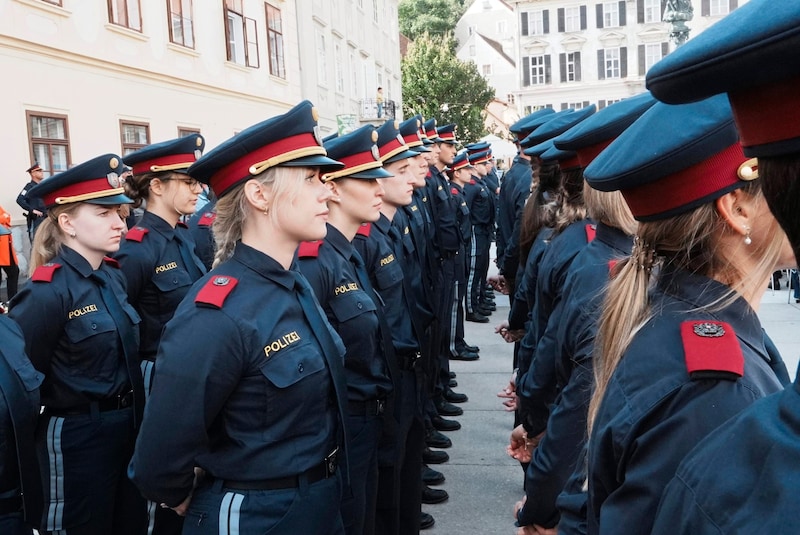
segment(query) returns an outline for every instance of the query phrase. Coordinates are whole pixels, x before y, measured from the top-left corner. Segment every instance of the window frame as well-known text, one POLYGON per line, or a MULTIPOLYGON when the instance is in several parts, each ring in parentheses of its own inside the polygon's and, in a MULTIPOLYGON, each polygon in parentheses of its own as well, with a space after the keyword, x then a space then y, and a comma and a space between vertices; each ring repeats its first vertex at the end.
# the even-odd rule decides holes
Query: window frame
POLYGON ((150 124, 148 123, 122 119, 119 120, 120 128, 121 151, 120 155, 124 157, 131 152, 138 150, 150 144, 151 143, 150 128, 150 124), (129 143, 125 141, 125 126, 144 127, 146 135, 146 142, 142 144, 140 143, 129 143))
POLYGON ((564 32, 575 32, 583 30, 581 23, 581 6, 570 6, 564 8, 564 26, 565 24, 564 32), (571 20, 575 22, 574 26, 570 25, 571 20))
POLYGON ((177 128, 178 134, 178 138, 186 137, 192 135, 197 134, 201 134, 201 130, 199 128, 195 128, 179 126, 177 128))
POLYGON ((279 78, 286 79, 285 51, 283 37, 283 28, 282 13, 279 8, 265 1, 268 53, 270 74, 279 78), (271 10, 277 13, 277 18, 279 25, 278 29, 273 28, 270 21, 275 20, 271 16, 271 10), (274 38, 276 45, 273 45, 273 36, 274 38))
POLYGON ((166 0, 170 43, 187 48, 195 49, 193 8, 193 0, 166 0), (181 33, 183 42, 176 40, 173 21, 173 15, 178 15, 180 21, 181 33), (184 3, 187 3, 189 8, 189 17, 184 17, 184 3), (190 43, 187 45, 186 38, 187 35, 186 24, 187 19, 189 22, 189 37, 190 43), (180 9, 180 13, 173 12, 173 3, 177 3, 180 9))
POLYGON ((142 33, 143 30, 142 23, 141 0, 107 0, 108 16, 109 23, 118 26, 137 32, 142 33), (114 7, 117 2, 122 2, 125 7, 124 17, 126 22, 116 21, 114 15, 114 7), (138 28, 130 26, 130 11, 129 9, 131 2, 135 2, 137 7, 138 15, 138 28))
POLYGON ((621 58, 620 47, 612 47, 610 48, 604 48, 604 61, 603 70, 605 74, 604 79, 621 79, 621 58), (616 57, 609 57, 611 51, 616 57), (616 76, 614 73, 616 69, 616 76), (613 64, 616 63, 616 66, 613 64))
POLYGON ((225 31, 227 61, 250 68, 254 68, 258 69, 260 66, 258 35, 257 25, 255 19, 244 16, 242 0, 222 0, 223 4, 223 20, 225 31), (236 35, 232 37, 229 23, 241 22, 241 29, 242 43, 240 44, 235 41, 236 35), (244 56, 244 62, 237 61, 235 51, 240 48, 244 56), (251 40, 250 32, 255 35, 255 41, 251 40), (255 52, 255 58, 252 58, 251 52, 255 52))
POLYGON ((643 0, 643 23, 658 23, 662 22, 663 13, 662 10, 662 0, 643 0))
POLYGON ((605 1, 602 5, 603 23, 603 28, 617 27, 621 26, 620 21, 619 2, 615 1, 605 1))
POLYGON ((730 0, 709 0, 709 16, 727 16, 730 12, 730 0))
POLYGON ((31 161, 36 161, 43 169, 45 177, 51 176, 56 172, 66 171, 71 165, 71 157, 69 133, 68 116, 63 114, 55 114, 30 110, 26 110, 26 120, 27 126, 29 151, 31 156, 31 161), (39 118, 63 121, 64 138, 34 137, 33 132, 33 126, 32 119, 39 118), (53 146, 61 146, 65 147, 66 160, 64 169, 53 169, 53 146), (35 148, 36 145, 43 145, 47 146, 47 161, 42 161, 35 148))
POLYGON ((547 85, 547 55, 541 54, 542 55, 528 56, 529 60, 528 70, 529 72, 529 85, 534 86, 547 85), (534 60, 536 60, 536 64, 534 64, 534 60), (541 79, 541 81, 537 80, 541 79))
POLYGON ((317 84, 328 88, 327 63, 327 46, 325 33, 318 28, 315 32, 315 45, 317 61, 317 84))

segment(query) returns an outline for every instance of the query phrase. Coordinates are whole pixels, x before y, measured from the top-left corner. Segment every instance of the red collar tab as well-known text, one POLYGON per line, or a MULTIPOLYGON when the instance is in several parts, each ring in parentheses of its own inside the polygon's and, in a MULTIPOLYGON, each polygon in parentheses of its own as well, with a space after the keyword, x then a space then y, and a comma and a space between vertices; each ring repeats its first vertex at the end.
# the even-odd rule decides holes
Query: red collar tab
POLYGON ((61 264, 55 263, 47 263, 36 268, 34 272, 31 277, 31 280, 35 282, 52 282, 53 277, 56 270, 61 267, 61 264))
POLYGON ((301 242, 298 248, 298 258, 314 258, 318 257, 320 248, 324 240, 316 240, 314 241, 307 241, 301 242))
POLYGON ((744 370, 744 359, 740 345, 733 329, 728 323, 717 321, 694 320, 696 321, 684 321, 681 325, 681 335, 684 348, 687 370, 692 380, 707 379, 722 379, 734 381, 743 376, 744 370))
POLYGON ((130 229, 126 234, 124 239, 137 242, 142 242, 145 236, 149 231, 149 229, 137 226, 130 229))
POLYGON ((216 212, 205 212, 198 221, 198 226, 211 226, 216 218, 216 212))
POLYGON ((120 263, 115 259, 111 257, 107 256, 103 257, 103 262, 108 265, 114 268, 119 269, 120 267, 120 263))
POLYGON ((587 241, 587 243, 589 243, 594 240, 594 239, 596 235, 596 226, 591 224, 586 224, 585 229, 587 241))
POLYGON ((238 279, 227 276, 217 276, 209 279, 196 296, 194 301, 199 305, 208 305, 215 308, 221 309, 225 300, 238 283, 238 279))
POLYGON ((359 228, 357 232, 357 235, 366 236, 364 237, 369 237, 371 230, 371 223, 363 223, 359 228))

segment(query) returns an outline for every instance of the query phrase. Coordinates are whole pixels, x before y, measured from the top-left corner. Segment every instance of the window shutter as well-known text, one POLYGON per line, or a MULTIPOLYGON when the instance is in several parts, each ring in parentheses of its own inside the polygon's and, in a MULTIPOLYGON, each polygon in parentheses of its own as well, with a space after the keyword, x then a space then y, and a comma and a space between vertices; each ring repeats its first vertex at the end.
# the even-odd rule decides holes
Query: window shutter
POLYGON ((527 57, 523 57, 523 86, 530 86, 530 57, 525 56, 527 57))
POLYGON ((646 54, 645 45, 640 44, 638 47, 638 67, 640 76, 644 76, 646 73, 646 54))
POLYGON ((545 34, 549 34, 549 10, 543 10, 543 33, 545 34))
POLYGON ((738 6, 738 0, 729 0, 729 11, 731 11, 735 10, 738 6))
POLYGON ((661 0, 661 11, 660 11, 662 19, 666 8, 666 4, 667 0, 661 0))
POLYGON ((567 110, 568 108, 568 104, 566 103, 561 103, 560 107, 561 111, 567 110))
POLYGON ((550 84, 552 83, 551 74, 551 56, 547 54, 544 58, 545 62, 545 84, 550 84))
POLYGON ((623 0, 618 1, 619 19, 619 26, 626 26, 626 13, 627 11, 626 6, 626 2, 623 0))
POLYGON ((596 4, 596 27, 600 29, 604 28, 603 27, 603 5, 601 4, 596 4))
POLYGON ((599 80, 605 80, 605 70, 604 49, 597 50, 598 77, 599 80))
POLYGON ((710 0, 702 0, 701 3, 701 15, 704 16, 710 16, 710 0))
POLYGON ((637 0, 637 22, 642 25, 645 21, 644 4, 644 0, 637 0))
POLYGON ((565 32, 565 9, 563 8, 558 8, 557 13, 557 18, 558 32, 565 32))
POLYGON ((590 101, 583 101, 583 108, 588 108, 590 105, 590 101))
POLYGON ((521 15, 521 35, 523 36, 527 36, 528 34, 528 13, 526 12, 522 12, 521 15))
POLYGON ((627 78, 627 65, 628 61, 627 54, 627 47, 620 47, 619 52, 620 50, 620 72, 621 78, 627 78))
POLYGON ((580 8, 580 24, 581 30, 586 30, 587 28, 587 6, 585 5, 581 5, 580 8))
POLYGON ((606 106, 606 101, 603 99, 602 99, 598 101, 598 110, 601 110, 605 108, 606 106))
POLYGON ((574 54, 575 68, 575 81, 581 81, 581 69, 580 52, 575 52, 574 54))
POLYGON ((560 80, 562 83, 567 81, 567 74, 566 57, 566 53, 559 53, 559 58, 560 80))
POLYGON ((661 45, 662 57, 666 57, 669 53, 669 43, 664 41, 661 45))

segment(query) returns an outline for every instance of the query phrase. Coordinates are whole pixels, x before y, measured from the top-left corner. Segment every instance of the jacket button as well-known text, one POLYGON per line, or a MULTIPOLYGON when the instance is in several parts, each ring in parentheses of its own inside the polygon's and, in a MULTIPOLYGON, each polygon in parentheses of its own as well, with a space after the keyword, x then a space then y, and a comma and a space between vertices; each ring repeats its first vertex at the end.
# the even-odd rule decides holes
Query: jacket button
POLYGON ((302 363, 301 363, 299 364, 298 365, 298 372, 302 373, 304 371, 304 367, 302 363))
POLYGON ((94 322, 93 324, 92 322, 91 327, 94 330, 96 330, 97 326, 94 322))
POLYGON ((359 309, 363 309, 363 304, 360 302, 357 303, 357 308, 359 309))

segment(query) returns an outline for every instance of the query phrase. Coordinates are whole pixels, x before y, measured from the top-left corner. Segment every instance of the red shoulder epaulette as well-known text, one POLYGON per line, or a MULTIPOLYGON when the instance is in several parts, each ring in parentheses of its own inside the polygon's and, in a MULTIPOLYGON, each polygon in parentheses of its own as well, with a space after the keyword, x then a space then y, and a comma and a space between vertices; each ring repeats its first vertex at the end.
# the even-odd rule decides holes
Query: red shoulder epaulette
POLYGON ((324 240, 316 240, 314 241, 305 241, 300 243, 298 250, 298 258, 317 258, 319 254, 319 250, 324 240))
POLYGON ((470 179, 470 182, 468 182, 472 185, 475 185, 477 183, 475 179, 470 179))
POLYGON ((195 302, 199 305, 209 305, 213 307, 221 309, 225 300, 238 283, 236 278, 225 276, 216 276, 208 280, 195 297, 195 302))
POLYGON ((182 221, 179 221, 176 226, 179 227, 186 229, 188 229, 188 225, 182 221))
POLYGON ((357 232, 357 235, 361 235, 367 237, 369 237, 371 230, 371 223, 363 223, 359 228, 357 232))
POLYGON ((53 277, 56 270, 61 267, 61 264, 55 263, 47 263, 36 268, 34 272, 31 277, 31 280, 37 282, 52 282, 53 277))
POLYGON ((429 169, 426 175, 426 178, 432 178, 433 176, 431 169, 429 167, 429 169))
POLYGON ((458 189, 454 187, 451 188, 451 193, 454 195, 458 195, 459 193, 458 189))
POLYGON ((115 259, 111 257, 105 256, 103 259, 104 263, 108 264, 108 265, 117 269, 121 268, 120 267, 120 263, 115 259))
POLYGON ((149 231, 148 229, 142 227, 136 226, 129 230, 126 235, 124 239, 138 242, 142 242, 144 237, 149 231))
POLYGON ((585 228, 587 243, 592 242, 596 235, 596 226, 595 226, 591 224, 587 224, 585 228))
POLYGON ((618 263, 618 259, 612 259, 608 261, 609 277, 611 279, 615 278, 617 274, 616 272, 616 268, 618 263))
POLYGON ((728 323, 718 321, 697 320, 693 321, 684 321, 681 325, 681 335, 684 347, 686 366, 691 379, 724 379, 734 381, 743 376, 744 359, 740 345, 733 329, 728 323))
POLYGON ((216 212, 205 212, 202 216, 198 221, 198 226, 211 226, 216 218, 216 212))

